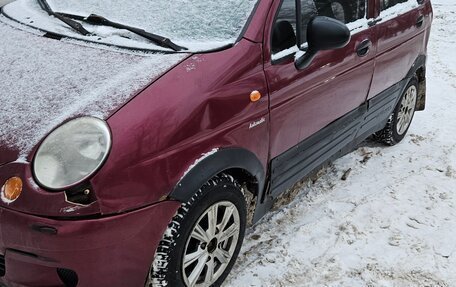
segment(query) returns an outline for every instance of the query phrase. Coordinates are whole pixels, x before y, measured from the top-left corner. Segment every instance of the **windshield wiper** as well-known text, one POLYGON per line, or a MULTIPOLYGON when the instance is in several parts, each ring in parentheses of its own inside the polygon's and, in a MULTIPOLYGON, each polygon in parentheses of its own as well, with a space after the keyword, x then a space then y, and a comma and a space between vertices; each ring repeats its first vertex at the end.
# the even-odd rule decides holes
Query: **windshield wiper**
POLYGON ((37 1, 42 9, 48 13, 48 15, 53 16, 66 24, 79 33, 86 36, 92 34, 86 30, 81 24, 71 19, 60 13, 54 12, 48 3, 47 0, 37 0, 37 1))
POLYGON ((103 26, 108 26, 119 29, 124 29, 143 37, 149 40, 162 47, 168 48, 176 51, 189 50, 185 47, 179 46, 173 42, 168 38, 148 32, 142 29, 114 22, 109 20, 104 17, 94 14, 92 14, 87 17, 57 12, 54 12, 46 0, 37 0, 42 9, 52 16, 60 20, 81 34, 86 36, 92 34, 83 27, 80 23, 73 20, 73 19, 89 23, 89 24, 103 26))
MULTIPOLYGON (((64 17, 70 18, 88 23, 92 25, 105 26, 113 27, 114 28, 127 30, 131 32, 149 40, 160 46, 165 48, 169 48, 175 51, 189 50, 188 48, 177 45, 168 38, 155 34, 146 31, 142 29, 114 22, 109 20, 104 17, 94 14, 92 14, 87 17, 82 16, 63 13, 57 13, 64 17)), ((46 0, 39 0, 44 1, 46 0)))

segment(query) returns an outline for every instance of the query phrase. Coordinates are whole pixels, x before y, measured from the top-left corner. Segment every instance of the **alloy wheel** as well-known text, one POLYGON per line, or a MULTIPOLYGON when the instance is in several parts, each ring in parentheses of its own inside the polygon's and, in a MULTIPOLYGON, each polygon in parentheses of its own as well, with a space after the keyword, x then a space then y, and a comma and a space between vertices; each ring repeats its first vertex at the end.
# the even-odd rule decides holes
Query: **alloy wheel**
POLYGON ((208 208, 200 217, 191 232, 186 244, 182 261, 182 273, 184 281, 188 287, 200 286, 205 287, 211 286, 224 272, 235 252, 240 232, 240 219, 239 212, 234 204, 228 201, 224 201, 216 203, 208 208))
POLYGON ((416 105, 417 97, 417 88, 414 86, 410 86, 406 92, 402 100, 400 109, 397 115, 397 122, 396 120, 397 125, 396 127, 398 135, 403 135, 407 130, 412 120, 416 105))

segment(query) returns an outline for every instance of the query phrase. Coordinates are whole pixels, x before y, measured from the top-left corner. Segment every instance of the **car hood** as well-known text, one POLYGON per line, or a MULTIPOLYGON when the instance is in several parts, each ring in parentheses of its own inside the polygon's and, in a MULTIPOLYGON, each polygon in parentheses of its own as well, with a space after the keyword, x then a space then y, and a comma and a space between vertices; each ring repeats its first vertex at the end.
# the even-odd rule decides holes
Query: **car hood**
POLYGON ((0 33, 1 37, 0 56, 0 165, 11 161, 27 159, 34 147, 52 130, 67 120, 79 116, 93 116, 104 120, 149 84, 186 58, 187 54, 149 54, 94 44, 89 44, 82 41, 65 39, 58 40, 46 37, 44 33, 9 20, 5 16, 0 16, 0 33))

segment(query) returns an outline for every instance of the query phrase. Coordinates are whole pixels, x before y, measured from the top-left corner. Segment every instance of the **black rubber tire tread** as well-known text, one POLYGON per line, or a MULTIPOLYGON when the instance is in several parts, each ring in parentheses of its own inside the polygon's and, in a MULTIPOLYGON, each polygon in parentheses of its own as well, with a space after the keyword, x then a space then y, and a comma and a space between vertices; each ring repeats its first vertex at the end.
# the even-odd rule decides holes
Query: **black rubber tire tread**
POLYGON ((224 272, 212 286, 220 286, 231 270, 237 258, 241 247, 245 232, 247 213, 245 200, 242 187, 232 176, 224 174, 220 174, 207 182, 204 186, 199 189, 189 201, 181 206, 169 225, 157 249, 154 260, 150 272, 147 286, 163 286, 184 287, 185 284, 181 274, 181 263, 185 246, 188 236, 202 213, 213 204, 217 202, 227 200, 233 202, 236 206, 239 213, 241 224, 240 232, 238 242, 232 259, 226 268, 224 272))
MULTIPOLYGON (((409 82, 406 87, 398 102, 398 103, 393 112, 390 116, 386 125, 383 129, 375 133, 374 133, 373 137, 377 142, 382 143, 389 146, 393 146, 401 142, 407 134, 410 127, 411 123, 410 124, 406 131, 401 135, 398 134, 397 129, 397 116, 401 106, 402 100, 406 92, 410 87, 414 85, 418 92, 418 81, 416 77, 413 77, 409 82)), ((414 114, 416 110, 416 105, 412 117, 411 122, 413 121, 414 114)))

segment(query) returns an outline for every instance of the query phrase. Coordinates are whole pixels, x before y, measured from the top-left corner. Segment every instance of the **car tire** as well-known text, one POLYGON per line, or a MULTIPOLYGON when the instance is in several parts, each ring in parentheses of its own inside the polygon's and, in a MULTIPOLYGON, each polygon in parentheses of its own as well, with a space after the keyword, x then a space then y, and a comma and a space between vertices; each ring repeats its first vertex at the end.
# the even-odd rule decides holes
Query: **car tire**
POLYGON ((189 287, 198 286, 220 286, 231 270, 236 260, 243 241, 245 230, 247 213, 245 200, 241 186, 229 175, 222 174, 210 180, 186 203, 181 206, 169 225, 157 249, 146 286, 169 286, 178 287, 185 286, 189 287))
POLYGON ((406 135, 409 129, 415 113, 416 109, 417 100, 418 94, 418 81, 415 77, 410 80, 405 89, 395 109, 389 118, 387 123, 385 127, 380 131, 374 134, 374 139, 379 142, 391 146, 395 145, 402 141, 406 135))

